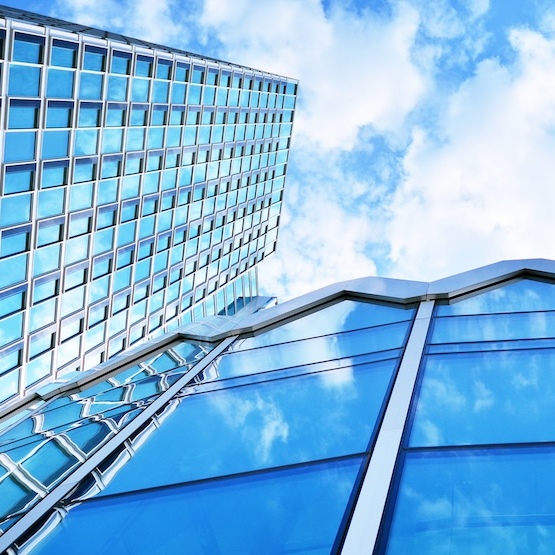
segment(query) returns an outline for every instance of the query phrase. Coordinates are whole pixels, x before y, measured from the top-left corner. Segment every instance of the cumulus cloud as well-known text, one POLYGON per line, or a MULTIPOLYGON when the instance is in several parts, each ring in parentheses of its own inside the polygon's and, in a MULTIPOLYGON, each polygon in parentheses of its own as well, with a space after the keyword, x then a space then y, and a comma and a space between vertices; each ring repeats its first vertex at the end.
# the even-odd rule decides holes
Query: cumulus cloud
POLYGON ((511 31, 510 40, 517 56, 513 65, 504 67, 497 59, 486 59, 478 65, 475 74, 464 82, 448 99, 434 131, 421 126, 414 130, 412 143, 404 160, 405 178, 389 206, 391 219, 385 232, 390 242, 394 274, 409 278, 432 279, 505 258, 555 257, 555 245, 547 238, 552 227, 552 207, 555 200, 554 176, 555 172, 555 78, 552 71, 555 60, 555 43, 536 32, 522 29, 511 31))
POLYGON ((394 4, 394 15, 390 18, 368 11, 356 13, 335 5, 326 13, 319 1, 282 0, 277 10, 275 4, 246 0, 231 4, 223 0, 206 0, 201 21, 210 37, 216 36, 223 45, 227 57, 240 63, 300 79, 300 104, 296 117, 296 143, 307 141, 325 149, 351 149, 355 144, 358 132, 363 126, 371 125, 379 132, 388 132, 396 129, 425 92, 427 85, 426 75, 412 60, 410 52, 419 23, 418 12, 407 3, 394 4))
POLYGON ((157 43, 173 45, 177 48, 186 41, 188 37, 186 22, 188 11, 180 8, 180 3, 176 0, 158 0, 154 2, 147 0, 122 1, 118 0, 56 0, 51 15, 82 24, 109 30, 140 39, 157 43))

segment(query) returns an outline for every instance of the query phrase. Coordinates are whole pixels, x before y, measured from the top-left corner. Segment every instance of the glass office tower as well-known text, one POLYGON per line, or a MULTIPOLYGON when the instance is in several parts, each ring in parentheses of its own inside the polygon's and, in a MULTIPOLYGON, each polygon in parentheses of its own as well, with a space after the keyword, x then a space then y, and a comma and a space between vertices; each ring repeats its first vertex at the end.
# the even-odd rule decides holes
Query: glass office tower
POLYGON ((215 317, 156 339, 55 390, 44 391, 41 397, 0 423, 0 551, 11 555, 63 553, 215 553, 384 554, 551 553, 555 539, 555 430, 555 261, 530 260, 503 262, 432 283, 369 278, 338 284, 240 319, 236 316, 215 317))
POLYGON ((0 6, 0 183, 0 403, 13 401, 46 380, 94 366, 148 337, 208 315, 232 313, 257 294, 256 265, 275 249, 296 93, 296 82, 283 77, 10 8, 0 6))

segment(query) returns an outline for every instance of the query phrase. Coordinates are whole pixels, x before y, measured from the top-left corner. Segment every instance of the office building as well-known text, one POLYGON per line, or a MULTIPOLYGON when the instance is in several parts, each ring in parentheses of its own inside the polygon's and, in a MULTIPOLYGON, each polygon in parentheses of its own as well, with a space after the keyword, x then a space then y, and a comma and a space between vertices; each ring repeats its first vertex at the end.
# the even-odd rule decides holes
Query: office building
POLYGON ((212 314, 231 313, 257 295, 256 265, 275 250, 297 82, 256 70, 7 7, 0 7, 0 73, 1 77, 0 154, 0 403, 17 399, 41 382, 91 367, 154 334, 212 314))
POLYGON ((250 315, 216 316, 143 344, 67 384, 35 395, 28 406, 3 421, 0 439, 0 547, 12 555, 78 552, 83 555, 113 553, 303 553, 382 554, 551 553, 555 542, 555 430, 555 261, 526 260, 503 262, 430 283, 370 278, 341 283, 250 315))

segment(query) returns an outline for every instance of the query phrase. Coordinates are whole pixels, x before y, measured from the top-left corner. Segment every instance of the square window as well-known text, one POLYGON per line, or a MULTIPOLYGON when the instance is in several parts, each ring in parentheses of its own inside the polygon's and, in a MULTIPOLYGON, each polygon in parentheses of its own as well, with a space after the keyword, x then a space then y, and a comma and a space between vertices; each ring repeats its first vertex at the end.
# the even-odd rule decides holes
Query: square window
POLYGON ((78 47, 78 43, 69 42, 57 39, 53 40, 51 55, 51 65, 70 68, 76 68, 76 63, 78 47))
POLYGON ((44 44, 44 38, 42 37, 16 32, 13 47, 13 60, 15 61, 38 64, 42 63, 44 44))
POLYGON ((105 67, 106 53, 106 49, 87 45, 85 47, 85 51, 83 63, 83 69, 100 72, 104 71, 105 67))
POLYGON ((49 128, 65 128, 72 127, 72 120, 73 104, 68 102, 48 102, 47 112, 46 127, 49 128))
POLYGON ((70 133, 69 131, 45 131, 43 135, 43 142, 42 155, 43 159, 63 158, 68 156, 69 141, 70 133))
POLYGON ((4 231, 1 236, 0 247, 0 257, 3 258, 16 254, 22 253, 29 250, 30 235, 27 225, 24 229, 21 228, 4 231))
POLYGON ((35 166, 34 164, 24 164, 26 165, 12 166, 7 166, 5 170, 4 187, 4 194, 9 194, 28 191, 32 189, 34 184, 35 166))
POLYGON ((41 69, 36 67, 22 66, 15 64, 11 64, 9 72, 9 85, 8 94, 12 96, 35 97, 39 96, 41 69))
POLYGON ((129 79, 126 77, 112 75, 108 76, 107 97, 108 100, 124 101, 127 99, 128 83, 129 79))
POLYGON ((12 100, 10 103, 9 114, 9 122, 8 129, 33 129, 37 127, 38 121, 39 101, 12 100))
POLYGON ((128 75, 130 72, 131 60, 132 56, 131 53, 118 51, 113 50, 112 55, 111 72, 124 75, 128 75))
POLYGON ((97 100, 101 99, 102 96, 103 74, 88 73, 82 72, 80 78, 80 88, 79 97, 80 99, 97 100))
POLYGON ((26 194, 22 194, 5 197, 0 199, 0 227, 6 227, 20 223, 25 223, 30 221, 31 211, 31 193, 26 194))
POLYGON ((46 94, 48 98, 73 98, 74 76, 74 71, 49 68, 48 73, 47 90, 46 94))
POLYGON ((5 133, 4 161, 8 163, 13 162, 32 160, 35 158, 36 132, 34 131, 13 131, 5 133))

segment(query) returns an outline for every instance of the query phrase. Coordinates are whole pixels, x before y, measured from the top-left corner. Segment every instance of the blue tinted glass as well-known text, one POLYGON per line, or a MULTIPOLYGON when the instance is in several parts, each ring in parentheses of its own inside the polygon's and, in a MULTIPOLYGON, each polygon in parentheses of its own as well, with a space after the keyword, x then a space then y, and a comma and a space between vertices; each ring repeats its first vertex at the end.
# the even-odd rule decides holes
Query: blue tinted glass
POLYGON ((21 66, 11 63, 9 77, 9 95, 12 96, 34 97, 39 96, 40 86, 40 81, 41 69, 27 66, 21 66))
POLYGON ((74 171, 74 182, 76 183, 88 181, 95 179, 96 168, 96 164, 94 162, 87 160, 81 161, 76 161, 74 171))
POLYGON ((144 147, 144 142, 145 132, 144 128, 129 128, 127 135, 127 150, 131 151, 142 150, 144 147))
POLYGON ((98 146, 97 144, 98 140, 98 130, 94 129, 89 129, 85 130, 78 130, 75 132, 74 151, 75 155, 89 155, 96 154, 98 146))
POLYGON ((98 185, 98 198, 97 200, 98 204, 105 204, 111 202, 117 201, 118 185, 118 179, 101 180, 98 185))
POLYGON ((0 206, 0 227, 6 227, 15 224, 29 222, 31 215, 31 194, 20 194, 2 198, 0 206))
POLYGON ((30 324, 30 331, 34 331, 52 323, 56 321, 56 299, 54 298, 40 303, 31 309, 30 324))
POLYGON ((409 322, 391 324, 363 330, 348 332, 336 335, 303 340, 281 345, 260 348, 242 352, 233 352, 218 359, 217 366, 218 377, 225 378, 262 372, 323 361, 346 358, 362 354, 399 348, 403 345, 409 328, 409 322))
POLYGON ((58 215, 63 213, 64 209, 65 191, 62 187, 59 189, 55 189, 40 191, 38 194, 38 201, 37 216, 40 218, 58 215))
POLYGON ((72 104, 61 102, 51 102, 48 104, 47 115, 47 122, 46 127, 50 128, 54 128, 58 127, 63 128, 71 127, 72 121, 72 104))
POLYGON ((102 153, 111 153, 120 152, 122 149, 123 133, 123 129, 104 129, 102 136, 102 153))
POLYGON ((96 127, 100 126, 101 114, 101 105, 94 103, 82 103, 80 107, 79 114, 78 127, 96 127))
POLYGON ((53 69, 48 69, 47 97, 52 98, 72 98, 73 94, 74 72, 72 71, 53 69))
POLYGON ((410 454, 406 458, 386 553, 418 553, 419 555, 445 553, 452 555, 474 553, 549 553, 555 541, 555 484, 552 478, 555 468, 555 454, 553 448, 515 449, 449 451, 433 454, 410 454))
POLYGON ((13 101, 10 103, 9 114, 9 129, 31 129, 37 127, 38 119, 38 102, 34 101, 13 101))
POLYGON ((414 315, 414 309, 405 309, 398 307, 349 300, 345 300, 317 311, 252 338, 245 339, 233 346, 232 350, 243 350, 265 345, 270 345, 312 337, 316 337, 333 333, 358 329, 412 319, 414 315))
POLYGON ((112 56, 111 72, 119 74, 129 74, 131 62, 131 54, 123 52, 113 51, 112 56))
POLYGON ((92 303, 108 296, 110 285, 110 278, 111 277, 107 276, 100 279, 95 280, 90 284, 89 289, 89 294, 90 302, 92 303))
POLYGON ((57 242, 62 240, 64 227, 63 222, 57 221, 47 221, 39 227, 37 241, 37 245, 38 247, 57 242))
POLYGON ((76 67, 76 63, 78 44, 54 39, 51 54, 51 65, 72 68, 76 67))
POLYGON ((43 142, 42 155, 43 159, 56 158, 62 158, 68 156, 69 138, 69 131, 45 131, 43 135, 43 142))
MULTIPOLYGON (((160 148, 163 146, 164 132, 164 128, 154 127, 149 129, 148 143, 147 148, 151 149, 156 148, 160 148)), ((158 166, 156 169, 160 169, 158 166)), ((149 163, 150 165, 150 158, 149 163)))
POLYGON ((132 83, 131 100, 133 101, 144 102, 148 101, 150 81, 147 79, 133 78, 132 83))
POLYGON ((450 355, 440 355, 427 357, 410 440, 411 446, 510 443, 527 441, 554 441, 555 435, 552 424, 555 418, 555 407, 552 400, 555 395, 555 351, 551 349, 505 352, 490 352, 450 355))
POLYGON ((102 95, 102 90, 103 76, 100 74, 88 73, 82 72, 80 78, 80 85, 79 98, 83 99, 94 100, 100 99, 102 95))
POLYGON ((555 336, 555 312, 530 312, 531 313, 496 314, 477 316, 442 317, 434 319, 430 343, 434 344, 441 343, 470 342, 546 338, 555 336))
POLYGON ((6 293, 0 295, 0 318, 10 314, 22 309, 25 307, 26 290, 18 290, 18 291, 6 293))
POLYGON ((20 254, 22 255, 15 256, 5 260, 0 260, 0 289, 20 282, 25 280, 27 275, 27 264, 28 254, 20 254))
POLYGON ((128 79, 129 78, 111 75, 108 78, 107 96, 108 100, 112 100, 125 101, 127 97, 128 79))
POLYGON ((31 190, 33 188, 35 169, 34 163, 31 165, 27 164, 22 166, 17 166, 7 167, 4 182, 4 194, 9 194, 27 191, 31 190))
POLYGON ((21 34, 16 32, 13 49, 13 60, 30 63, 41 63, 42 61, 44 38, 37 36, 21 34))
POLYGON ((360 459, 346 461, 327 463, 307 467, 277 471, 204 484, 185 486, 128 496, 108 501, 100 500, 79 505, 70 511, 63 525, 41 543, 32 553, 63 553, 79 543, 82 555, 127 550, 136 554, 156 552, 179 553, 185 544, 189 554, 224 553, 267 553, 270 545, 273 553, 330 553, 360 466, 360 459), (94 541, 82 542, 91 529, 95 530, 94 541), (172 534, 160 534, 161 527, 172 530, 172 534))
POLYGON ((143 77, 150 77, 152 74, 152 69, 153 59, 148 57, 142 56, 138 56, 136 61, 135 70, 135 75, 143 77))
POLYGON ((54 187, 66 184, 67 180, 67 171, 68 167, 67 163, 50 163, 44 165, 42 175, 41 187, 44 188, 54 187))
POLYGON ((397 361, 387 361, 375 364, 343 368, 326 372, 234 388, 186 397, 164 422, 161 428, 154 433, 104 490, 103 494, 139 489, 276 466, 345 455, 366 450, 397 361), (187 449, 176 439, 184 427, 188 430, 187 449), (217 444, 213 443, 216 434, 219 438, 217 444), (155 475, 148 468, 157 468, 155 475))
POLYGON ((23 312, 18 313, 0 320, 0 338, 2 346, 10 343, 13 341, 21 338, 23 330, 23 312))
POLYGON ((104 230, 95 232, 93 238, 94 241, 93 254, 96 255, 106 252, 112 249, 113 246, 114 228, 104 230))
POLYGON ((164 103, 168 101, 169 86, 169 82, 164 82, 154 81, 153 94, 152 102, 157 102, 164 103))
POLYGON ((48 298, 53 296, 57 294, 58 290, 58 280, 53 278, 49 278, 46 280, 37 280, 34 287, 33 296, 33 301, 37 303, 48 298))
POLYGON ((18 229, 6 231, 2 234, 0 242, 0 256, 5 257, 24 252, 29 249, 29 233, 28 229, 24 229, 18 228, 18 229))
POLYGON ((70 201, 69 210, 73 212, 79 210, 88 208, 92 206, 93 200, 93 183, 87 183, 82 185, 74 185, 69 188, 70 196, 70 201))
POLYGON ((34 253, 34 258, 33 275, 36 276, 59 268, 60 246, 58 243, 57 245, 53 245, 36 249, 34 253))
POLYGON ((32 160, 35 158, 36 131, 30 131, 14 132, 7 132, 5 135, 4 162, 14 162, 32 160))
POLYGON ((125 125, 126 115, 126 105, 118 104, 109 104, 106 117, 106 125, 111 126, 120 127, 125 125))
POLYGON ((85 49, 84 59, 83 64, 83 68, 87 70, 98 71, 103 71, 105 62, 106 51, 100 48, 88 46, 85 49))
POLYGON ((448 305, 438 305, 437 310, 437 315, 466 315, 499 313, 525 311, 536 311, 555 310, 555 284, 528 279, 523 279, 518 281, 503 285, 491 290, 448 305))

